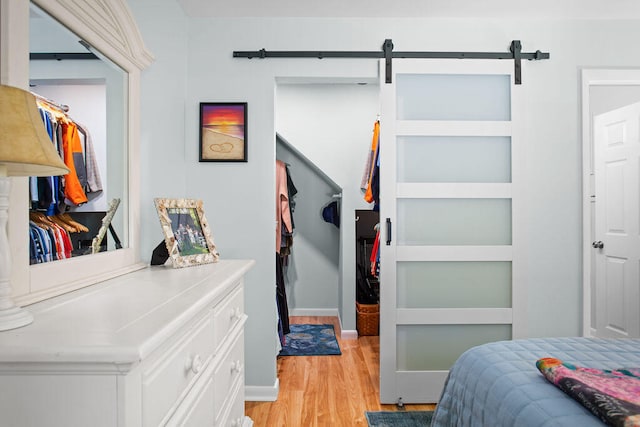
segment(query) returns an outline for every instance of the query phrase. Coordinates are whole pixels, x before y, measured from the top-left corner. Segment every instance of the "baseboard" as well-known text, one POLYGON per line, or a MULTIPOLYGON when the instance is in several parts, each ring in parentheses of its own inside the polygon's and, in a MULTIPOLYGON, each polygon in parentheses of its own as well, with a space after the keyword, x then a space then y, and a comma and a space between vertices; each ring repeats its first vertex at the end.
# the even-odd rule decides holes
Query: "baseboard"
POLYGON ((358 334, 357 330, 342 330, 341 335, 340 334, 341 339, 356 339, 358 338, 358 334))
POLYGON ((312 308, 296 308, 298 309, 293 309, 289 311, 289 316, 329 316, 338 317, 339 313, 337 308, 324 308, 320 309, 312 308))
POLYGON ((273 386, 245 386, 245 401, 276 401, 278 397, 279 389, 279 380, 277 377, 273 386))

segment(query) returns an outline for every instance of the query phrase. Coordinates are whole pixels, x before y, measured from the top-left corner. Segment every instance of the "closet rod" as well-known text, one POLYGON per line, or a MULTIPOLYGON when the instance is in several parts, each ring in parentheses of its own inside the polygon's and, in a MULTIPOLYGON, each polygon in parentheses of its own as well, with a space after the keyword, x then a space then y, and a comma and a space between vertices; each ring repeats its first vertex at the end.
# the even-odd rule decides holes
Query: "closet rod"
POLYGON ((33 60, 91 60, 95 60, 100 58, 94 54, 89 52, 87 53, 50 53, 30 53, 30 59, 33 60))
POLYGON ((63 113, 65 114, 69 112, 69 106, 65 104, 59 104, 45 97, 34 92, 30 93, 35 96, 37 100, 41 101, 54 108, 59 110, 63 113))
POLYGON ((549 59, 550 53, 538 51, 528 53, 521 51, 521 43, 518 39, 511 41, 510 52, 394 52, 392 39, 386 39, 382 47, 382 51, 268 51, 264 49, 257 51, 233 51, 233 58, 261 58, 316 58, 320 59, 327 58, 385 58, 386 64, 386 83, 392 83, 391 70, 392 58, 421 58, 460 59, 510 59, 514 60, 515 73, 514 84, 521 84, 521 59, 535 60, 549 59))

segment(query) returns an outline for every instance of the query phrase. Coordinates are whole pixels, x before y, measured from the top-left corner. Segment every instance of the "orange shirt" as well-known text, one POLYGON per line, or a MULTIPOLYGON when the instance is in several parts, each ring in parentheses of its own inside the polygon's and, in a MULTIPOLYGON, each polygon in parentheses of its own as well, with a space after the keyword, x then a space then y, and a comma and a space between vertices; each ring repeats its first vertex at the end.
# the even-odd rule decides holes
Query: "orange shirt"
POLYGON ((376 164, 375 154, 378 146, 379 137, 380 129, 380 124, 377 120, 374 125, 374 129, 371 150, 373 154, 372 158, 373 158, 369 172, 367 187, 364 197, 365 201, 370 203, 374 201, 371 184, 372 177, 374 168, 375 168, 376 164))
POLYGON ((64 164, 69 168, 70 172, 64 176, 64 192, 65 198, 76 205, 80 205, 88 201, 85 193, 78 177, 76 167, 76 161, 82 161, 84 164, 82 147, 77 127, 73 122, 67 121, 62 123, 64 164))

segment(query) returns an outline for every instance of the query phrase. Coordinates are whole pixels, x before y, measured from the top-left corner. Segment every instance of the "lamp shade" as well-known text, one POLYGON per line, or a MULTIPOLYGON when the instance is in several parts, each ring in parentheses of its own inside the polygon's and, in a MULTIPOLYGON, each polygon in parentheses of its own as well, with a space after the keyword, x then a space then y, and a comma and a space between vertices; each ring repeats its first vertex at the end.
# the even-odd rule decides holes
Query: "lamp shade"
POLYGON ((15 87, 0 85, 0 163, 1 169, 6 169, 6 176, 51 176, 68 174, 69 170, 60 157, 46 131, 41 117, 38 111, 35 96, 29 92, 15 87))

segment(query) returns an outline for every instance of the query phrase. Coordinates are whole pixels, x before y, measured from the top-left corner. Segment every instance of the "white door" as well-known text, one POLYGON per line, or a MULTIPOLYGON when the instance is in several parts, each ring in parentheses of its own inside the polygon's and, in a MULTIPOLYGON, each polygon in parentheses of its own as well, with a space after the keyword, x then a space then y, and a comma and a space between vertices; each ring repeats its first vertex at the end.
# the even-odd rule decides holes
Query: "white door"
MULTIPOLYGON (((381 204, 381 225, 385 228, 381 243, 380 354, 382 403, 415 403, 438 402, 450 366, 463 352, 476 345, 524 336, 526 313, 523 252, 525 221, 522 144, 516 120, 520 109, 517 94, 523 89, 513 84, 513 63, 509 61, 483 60, 404 60, 393 60, 392 84, 381 83, 381 144, 380 148, 381 204)), ((384 60, 379 71, 384 76, 384 60)))
POLYGON ((596 336, 610 338, 640 338, 640 174, 640 102, 594 117, 595 223, 595 239, 592 244, 592 250, 596 251, 595 260, 595 292, 596 336))

